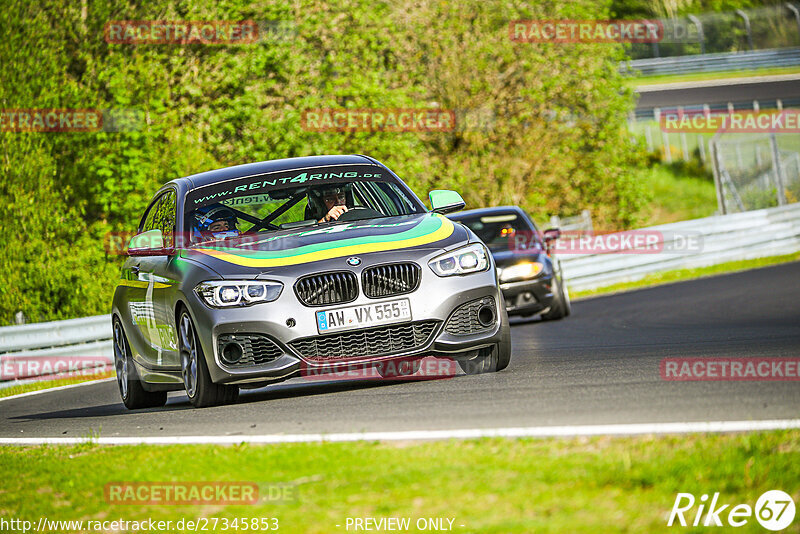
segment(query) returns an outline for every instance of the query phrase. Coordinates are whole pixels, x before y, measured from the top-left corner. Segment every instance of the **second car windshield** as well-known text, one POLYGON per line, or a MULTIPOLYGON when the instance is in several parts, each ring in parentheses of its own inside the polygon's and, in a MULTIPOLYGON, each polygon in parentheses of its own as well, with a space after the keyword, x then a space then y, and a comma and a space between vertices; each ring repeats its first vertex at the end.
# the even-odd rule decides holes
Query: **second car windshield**
POLYGON ((508 248, 515 238, 524 236, 529 241, 534 231, 527 222, 514 213, 496 214, 496 215, 452 217, 469 227, 490 249, 495 250, 508 248))

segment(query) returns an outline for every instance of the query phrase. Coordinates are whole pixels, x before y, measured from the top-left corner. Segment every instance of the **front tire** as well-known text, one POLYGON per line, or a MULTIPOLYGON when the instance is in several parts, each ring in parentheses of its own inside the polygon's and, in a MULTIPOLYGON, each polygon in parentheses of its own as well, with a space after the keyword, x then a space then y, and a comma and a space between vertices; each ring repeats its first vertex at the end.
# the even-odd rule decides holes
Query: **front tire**
POLYGON ((178 325, 181 363, 181 372, 186 392, 192 405, 197 408, 213 406, 235 402, 238 398, 239 390, 237 386, 218 384, 212 382, 202 347, 199 342, 193 322, 188 312, 184 309, 181 313, 178 325))
POLYGON ((458 361, 459 365, 465 374, 472 375, 502 371, 509 365, 511 357, 511 340, 510 327, 507 313, 502 312, 501 318, 502 322, 501 327, 502 337, 500 342, 490 347, 479 350, 477 355, 471 359, 458 361))
POLYGON ((561 278, 555 277, 554 279, 557 286, 551 306, 549 311, 541 315, 543 320, 558 320, 568 316, 571 314, 571 304, 568 289, 562 277, 561 278))
POLYGON ((120 320, 115 317, 113 323, 113 344, 116 376, 121 398, 126 408, 130 410, 165 406, 167 399, 167 392, 149 392, 144 389, 136 371, 131 354, 130 347, 120 320))

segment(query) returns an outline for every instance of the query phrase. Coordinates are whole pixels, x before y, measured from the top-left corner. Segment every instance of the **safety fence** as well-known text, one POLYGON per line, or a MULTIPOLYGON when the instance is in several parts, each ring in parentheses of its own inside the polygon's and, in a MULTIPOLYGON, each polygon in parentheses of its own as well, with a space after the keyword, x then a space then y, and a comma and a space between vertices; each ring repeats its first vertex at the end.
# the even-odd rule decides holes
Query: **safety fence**
MULTIPOLYGON (((800 6, 795 2, 777 2, 760 8, 740 9, 723 12, 709 12, 678 16, 668 13, 657 21, 662 28, 661 39, 655 42, 632 44, 628 55, 635 60, 669 58, 676 56, 702 56, 710 60, 709 68, 729 68, 716 63, 725 63, 712 55, 732 52, 745 54, 800 46, 800 6)), ((667 67, 670 62, 655 63, 667 67)), ((694 64, 696 68, 703 68, 700 62, 694 64)), ((788 55, 778 61, 791 59, 788 55)), ((755 56, 754 62, 762 61, 755 56)), ((697 70, 681 72, 701 72, 697 70)))
POLYGON ((780 49, 691 55, 671 57, 663 57, 631 60, 620 65, 621 72, 638 71, 639 75, 644 76, 720 72, 789 67, 800 65, 800 46, 780 49))
POLYGON ((662 236, 655 244, 662 251, 657 253, 636 253, 632 250, 590 254, 561 255, 560 260, 571 290, 594 289, 613 284, 639 280, 651 274, 680 269, 704 267, 732 261, 795 253, 800 251, 800 203, 779 207, 711 217, 649 227, 643 230, 650 236, 662 236))

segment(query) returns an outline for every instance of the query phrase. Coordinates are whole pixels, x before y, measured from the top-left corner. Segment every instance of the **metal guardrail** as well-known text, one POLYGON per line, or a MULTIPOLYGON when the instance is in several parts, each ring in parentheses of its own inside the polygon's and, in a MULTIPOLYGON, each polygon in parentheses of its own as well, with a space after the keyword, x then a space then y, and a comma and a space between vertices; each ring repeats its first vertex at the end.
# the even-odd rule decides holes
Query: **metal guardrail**
MULTIPOLYGON (((702 236, 702 245, 695 250, 641 254, 619 254, 615 253, 571 255, 559 255, 570 288, 574 290, 591 289, 620 282, 639 280, 649 274, 676 269, 707 266, 729 261, 800 252, 800 202, 780 207, 680 222, 640 229, 660 233, 665 237, 663 244, 669 246, 682 236, 693 235, 702 236)), ((95 357, 109 364, 113 361, 110 315, 0 328, 0 363, 43 358, 95 357)), ((0 387, 19 383, 13 380, 0 383, 0 387)))
POLYGON ((679 269, 703 267, 731 261, 793 253, 800 250, 800 202, 784 206, 733 214, 716 216, 650 227, 642 230, 661 233, 666 239, 661 241, 667 248, 686 236, 696 235, 701 237, 702 244, 694 250, 635 254, 604 253, 598 254, 563 254, 559 256, 567 280, 572 290, 594 289, 612 284, 639 280, 650 274, 679 269))
POLYGON ((92 342, 101 339, 111 339, 111 315, 106 315, 66 320, 5 327, 0 328, 0 353, 19 351, 31 349, 38 349, 92 342))
POLYGON ((55 377, 80 374, 111 365, 113 361, 111 322, 111 315, 97 316, 66 320, 5 327, 0 328, 0 389, 31 381, 32 377, 55 377))
POLYGON ((640 71, 642 76, 729 71, 775 67, 784 67, 800 65, 800 47, 740 52, 705 54, 658 58, 641 59, 624 62, 620 65, 620 70, 624 73, 631 69, 640 71))
POLYGON ((550 223, 550 227, 562 229, 562 231, 567 230, 571 231, 576 230, 589 231, 593 231, 593 224, 590 210, 584 208, 580 215, 569 217, 560 217, 556 215, 551 216, 550 223))
POLYGON ((717 115, 734 111, 759 111, 793 109, 800 107, 800 96, 790 98, 774 98, 739 100, 724 102, 718 102, 710 104, 677 105, 665 107, 644 107, 635 109, 632 119, 639 121, 659 121, 659 117, 664 114, 688 114, 707 113, 717 115))

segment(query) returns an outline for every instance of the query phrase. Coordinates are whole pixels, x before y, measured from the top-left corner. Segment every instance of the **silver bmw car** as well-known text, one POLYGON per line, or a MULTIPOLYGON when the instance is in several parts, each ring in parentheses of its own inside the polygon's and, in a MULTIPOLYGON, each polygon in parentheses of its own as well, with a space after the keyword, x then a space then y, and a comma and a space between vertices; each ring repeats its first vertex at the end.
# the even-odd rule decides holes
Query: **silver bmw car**
POLYGON ((421 358, 431 355, 455 360, 468 375, 506 369, 511 357, 510 330, 492 256, 472 231, 443 215, 465 207, 459 193, 440 190, 430 192, 430 211, 388 167, 365 155, 347 155, 283 159, 220 169, 170 181, 156 193, 140 220, 137 234, 132 238, 113 299, 112 314, 116 372, 122 401, 130 409, 165 405, 169 390, 184 390, 196 408, 236 401, 240 388, 255 388, 309 373, 317 375, 345 364, 369 365, 384 376, 404 367, 385 365, 389 362, 411 362, 402 373, 413 375, 421 358))

